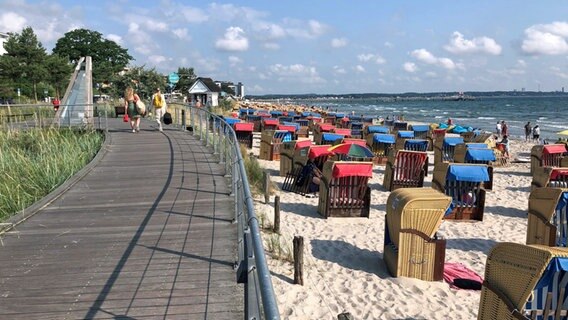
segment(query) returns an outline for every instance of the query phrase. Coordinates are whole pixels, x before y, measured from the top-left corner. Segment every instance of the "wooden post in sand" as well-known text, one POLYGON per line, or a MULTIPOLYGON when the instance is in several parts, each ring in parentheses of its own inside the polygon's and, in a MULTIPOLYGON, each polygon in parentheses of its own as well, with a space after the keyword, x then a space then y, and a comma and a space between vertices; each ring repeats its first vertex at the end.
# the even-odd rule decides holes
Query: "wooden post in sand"
POLYGON ((274 206, 274 227, 273 231, 278 234, 279 232, 280 234, 280 198, 277 194, 275 197, 274 206))
POLYGON ((264 181, 264 190, 265 204, 268 204, 270 199, 270 175, 267 171, 263 171, 264 181))
POLYGON ((303 237, 299 236, 295 236, 293 240, 293 247, 294 269, 294 284, 299 284, 303 286, 303 253, 304 241, 303 237))

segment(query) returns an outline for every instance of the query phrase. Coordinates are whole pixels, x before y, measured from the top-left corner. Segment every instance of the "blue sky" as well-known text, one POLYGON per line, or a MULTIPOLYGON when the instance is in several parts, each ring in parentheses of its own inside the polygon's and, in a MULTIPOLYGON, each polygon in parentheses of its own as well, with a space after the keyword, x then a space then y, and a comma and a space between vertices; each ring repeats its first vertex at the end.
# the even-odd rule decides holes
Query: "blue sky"
POLYGON ((132 1, 124 0, 104 1, 66 1, 0 0, 0 32, 20 32, 25 26, 31 26, 50 53, 57 39, 74 28, 84 28, 97 31, 127 49, 135 59, 132 65, 154 67, 165 75, 181 67, 193 67, 198 76, 243 83, 247 94, 298 93, 342 94, 347 93, 387 93, 453 91, 537 90, 554 91, 568 86, 568 1, 390 1, 384 0, 332 1, 241 1, 219 2, 191 1, 132 1))

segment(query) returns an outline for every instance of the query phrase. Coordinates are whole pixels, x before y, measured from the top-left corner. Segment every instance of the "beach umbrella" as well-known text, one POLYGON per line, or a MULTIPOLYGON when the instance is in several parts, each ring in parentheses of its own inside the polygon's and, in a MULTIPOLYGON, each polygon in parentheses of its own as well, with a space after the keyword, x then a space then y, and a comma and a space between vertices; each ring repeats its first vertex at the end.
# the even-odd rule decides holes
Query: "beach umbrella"
POLYGON ((364 158, 373 157, 374 155, 372 151, 366 147, 358 144, 346 143, 333 146, 328 149, 328 150, 336 154, 342 154, 346 155, 350 157, 364 158))
POLYGON ((559 135, 564 135, 568 136, 568 129, 562 131, 555 133, 559 135))

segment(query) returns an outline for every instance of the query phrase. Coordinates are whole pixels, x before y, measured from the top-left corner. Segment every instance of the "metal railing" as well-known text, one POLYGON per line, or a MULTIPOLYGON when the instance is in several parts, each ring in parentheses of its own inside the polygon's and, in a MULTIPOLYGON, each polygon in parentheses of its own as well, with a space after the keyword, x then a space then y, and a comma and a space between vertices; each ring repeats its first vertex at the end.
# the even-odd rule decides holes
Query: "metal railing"
MULTIPOLYGON (((189 111, 191 128, 194 134, 207 145, 212 147, 214 154, 219 156, 220 163, 224 164, 226 175, 231 177, 232 194, 235 199, 235 217, 238 227, 238 247, 237 280, 245 285, 245 319, 280 319, 279 313, 261 238, 259 222, 255 213, 253 200, 237 136, 232 127, 221 118, 202 108, 186 106, 189 111)), ((186 130, 185 115, 181 115, 182 129, 186 130)))

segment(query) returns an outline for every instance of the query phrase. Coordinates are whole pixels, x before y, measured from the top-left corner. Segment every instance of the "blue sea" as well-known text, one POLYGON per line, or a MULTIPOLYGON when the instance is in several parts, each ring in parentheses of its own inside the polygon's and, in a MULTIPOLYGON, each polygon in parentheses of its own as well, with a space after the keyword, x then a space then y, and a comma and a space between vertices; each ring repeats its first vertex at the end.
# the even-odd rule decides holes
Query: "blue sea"
POLYGON ((317 106, 340 112, 359 114, 384 117, 403 116, 404 120, 412 122, 433 123, 446 122, 450 117, 455 124, 467 127, 471 127, 493 132, 497 121, 505 120, 509 124, 510 135, 514 138, 524 138, 524 126, 528 120, 534 128, 537 123, 541 129, 541 138, 555 140, 559 137, 556 133, 568 128, 568 97, 557 97, 496 97, 478 98, 474 100, 456 101, 432 100, 419 100, 385 101, 377 99, 340 99, 318 100, 303 100, 303 104, 317 106))

